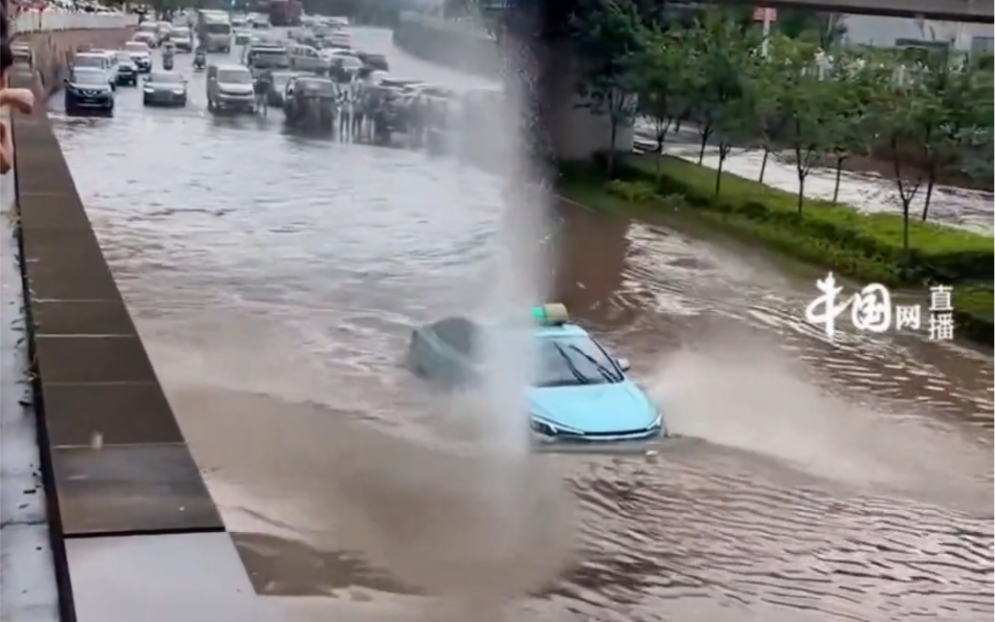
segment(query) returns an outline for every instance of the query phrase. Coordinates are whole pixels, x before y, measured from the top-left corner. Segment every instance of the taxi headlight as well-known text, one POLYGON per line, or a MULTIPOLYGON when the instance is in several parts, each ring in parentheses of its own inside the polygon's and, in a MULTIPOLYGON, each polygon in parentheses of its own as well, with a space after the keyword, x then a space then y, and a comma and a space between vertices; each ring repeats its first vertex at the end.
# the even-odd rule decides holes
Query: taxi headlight
POLYGON ((554 424, 544 419, 532 416, 530 422, 530 426, 532 431, 540 435, 547 436, 556 436, 563 434, 584 435, 582 431, 558 424, 554 424))

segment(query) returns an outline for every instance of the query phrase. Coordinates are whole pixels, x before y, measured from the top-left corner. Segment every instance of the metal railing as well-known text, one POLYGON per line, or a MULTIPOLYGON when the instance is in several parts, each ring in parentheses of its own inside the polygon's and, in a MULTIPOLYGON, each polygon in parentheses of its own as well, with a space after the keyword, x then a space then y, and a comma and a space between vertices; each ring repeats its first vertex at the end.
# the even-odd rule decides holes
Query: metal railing
POLYGON ((32 9, 21 12, 11 22, 13 34, 24 34, 51 31, 107 29, 107 30, 131 27, 138 25, 138 16, 120 13, 101 13, 67 12, 49 9, 40 11, 32 9))

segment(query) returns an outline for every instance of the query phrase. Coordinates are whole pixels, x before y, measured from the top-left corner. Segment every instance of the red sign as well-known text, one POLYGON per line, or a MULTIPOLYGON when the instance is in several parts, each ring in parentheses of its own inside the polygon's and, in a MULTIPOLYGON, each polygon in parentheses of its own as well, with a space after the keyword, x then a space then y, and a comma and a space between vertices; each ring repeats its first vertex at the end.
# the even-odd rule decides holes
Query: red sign
POLYGON ((755 7, 753 14, 753 20, 759 22, 773 22, 777 21, 777 9, 775 8, 755 7))

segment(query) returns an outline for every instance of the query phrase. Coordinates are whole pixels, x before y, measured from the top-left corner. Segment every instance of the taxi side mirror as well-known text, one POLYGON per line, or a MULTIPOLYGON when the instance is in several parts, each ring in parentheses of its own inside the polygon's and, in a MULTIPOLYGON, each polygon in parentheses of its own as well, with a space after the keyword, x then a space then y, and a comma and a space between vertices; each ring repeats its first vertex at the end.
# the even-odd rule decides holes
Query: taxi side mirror
POLYGON ((617 364, 623 372, 627 372, 631 369, 631 365, 630 361, 626 358, 617 358, 617 364))

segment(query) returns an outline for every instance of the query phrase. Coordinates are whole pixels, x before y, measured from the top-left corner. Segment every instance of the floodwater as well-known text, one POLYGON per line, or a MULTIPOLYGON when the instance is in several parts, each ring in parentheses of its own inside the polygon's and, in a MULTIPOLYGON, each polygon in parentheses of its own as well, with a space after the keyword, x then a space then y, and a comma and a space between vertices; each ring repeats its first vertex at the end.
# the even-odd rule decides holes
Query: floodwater
MULTIPOLYGON (((994 196, 991 192, 939 185, 933 191, 928 215, 930 221, 990 235, 995 227, 994 196)), ((902 213, 902 204, 895 182, 875 174, 843 171, 840 177, 842 181, 837 199, 840 204, 848 205, 866 213, 902 213)), ((771 155, 764 173, 765 184, 792 193, 798 193, 797 169, 790 153, 771 155)), ((667 132, 664 152, 669 155, 693 162, 698 162, 700 147, 700 134, 696 128, 682 127, 680 132, 667 132)), ((749 179, 758 179, 763 165, 763 150, 733 149, 722 166, 725 171, 749 179)), ((834 194, 836 173, 834 169, 814 166, 805 179, 805 197, 831 201, 834 194)), ((656 144, 652 123, 642 121, 637 124, 637 142, 641 147, 652 150, 656 144)), ((924 183, 909 205, 913 219, 922 214, 926 191, 924 183)), ((702 164, 714 169, 718 167, 719 156, 717 148, 707 147, 702 164)))
MULTIPOLYGON (((296 137, 282 131, 279 111, 264 119, 211 116, 206 109, 201 75, 191 74, 191 103, 183 110, 144 110, 139 93, 121 89, 114 119, 68 119, 53 102, 52 118, 95 228, 173 405, 259 593, 278 598, 297 620, 401 620, 427 602, 419 591, 457 595, 479 605, 456 620, 493 620, 498 598, 527 590, 514 620, 682 621, 939 620, 950 622, 991 620, 993 604, 992 357, 957 344, 928 342, 923 333, 860 335, 845 327, 833 344, 800 318, 819 272, 781 261, 668 216, 656 222, 609 219, 568 203, 557 206, 555 234, 545 242, 557 264, 552 294, 618 355, 631 358, 634 376, 663 402, 670 427, 684 436, 631 451, 541 454, 528 458, 520 492, 496 507, 473 471, 479 461, 458 451, 465 437, 459 407, 429 396, 397 365, 413 326, 447 314, 476 312, 494 280, 495 235, 502 217, 500 179, 421 152, 296 137), (511 533, 502 549, 482 523, 511 533)), ((417 61, 392 48, 388 31, 356 28, 355 46, 387 55, 397 74, 465 87, 472 79, 417 61)))

